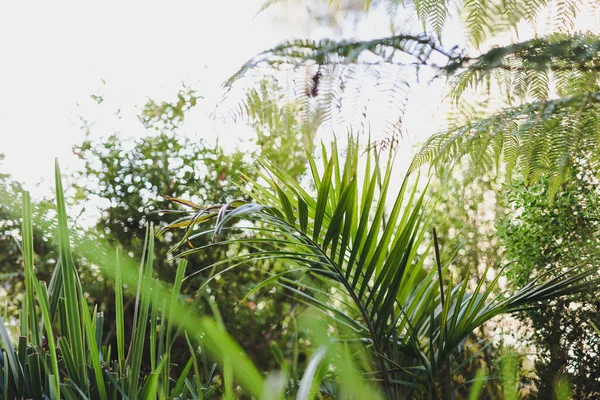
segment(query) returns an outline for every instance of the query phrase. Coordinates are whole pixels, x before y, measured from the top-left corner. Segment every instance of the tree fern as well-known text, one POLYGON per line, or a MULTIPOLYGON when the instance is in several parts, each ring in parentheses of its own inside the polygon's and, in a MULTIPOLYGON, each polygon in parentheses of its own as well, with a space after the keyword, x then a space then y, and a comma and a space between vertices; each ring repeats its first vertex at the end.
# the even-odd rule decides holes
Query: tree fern
MULTIPOLYGON (((554 28, 562 32, 572 31, 577 13, 582 7, 591 8, 595 7, 595 0, 466 0, 462 2, 451 0, 413 0, 409 1, 391 0, 382 0, 378 1, 364 0, 364 8, 367 13, 375 5, 383 5, 393 19, 399 12, 400 7, 405 13, 414 11, 424 31, 435 33, 437 37, 441 39, 443 29, 449 22, 456 25, 456 20, 452 18, 451 7, 458 6, 461 12, 459 16, 466 26, 470 41, 477 46, 481 45, 491 35, 516 28, 517 24, 523 20, 529 21, 532 26, 536 25, 542 11, 548 7, 552 10, 554 28)), ((268 0, 263 3, 261 11, 276 4, 286 0, 268 0)), ((341 0, 321 0, 322 2, 336 5, 345 3, 341 0)))
POLYGON ((555 81, 558 88, 570 93, 577 92, 578 85, 573 80, 584 80, 583 88, 589 89, 590 78, 596 80, 600 69, 600 37, 590 34, 572 36, 561 34, 557 34, 542 38, 538 38, 501 47, 494 48, 476 58, 462 57, 450 62, 443 70, 455 77, 453 96, 458 100, 466 89, 476 87, 488 77, 499 77, 495 74, 500 72, 501 80, 507 95, 513 95, 525 100, 531 93, 533 98, 542 99, 548 96, 550 77, 555 81))
MULTIPOLYGON (((285 103, 296 104, 303 123, 326 132, 356 130, 369 131, 369 121, 394 121, 377 130, 382 135, 395 134, 404 112, 409 91, 409 79, 413 74, 414 65, 420 65, 428 60, 435 48, 442 49, 435 41, 425 36, 400 35, 393 38, 385 38, 381 40, 336 42, 330 41, 294 41, 283 44, 263 53, 243 66, 226 85, 242 81, 249 75, 251 81, 256 80, 257 71, 267 71, 266 76, 275 76, 293 81, 293 91, 287 91, 285 103), (278 72, 280 66, 292 63, 293 68, 278 72), (408 62, 390 63, 389 60, 410 58, 408 62), (381 108, 382 99, 389 106, 385 109, 381 108), (265 69, 257 66, 271 67, 265 69)), ((235 107, 244 111, 248 106, 243 102, 235 107)))
MULTIPOLYGON (((382 89, 390 94, 386 102, 399 108, 390 107, 394 116, 386 134, 396 135, 402 120, 403 105, 408 98, 408 81, 401 73, 409 68, 432 68, 439 76, 447 76, 453 89, 451 95, 457 103, 469 91, 492 98, 498 83, 505 100, 504 107, 485 118, 467 119, 464 124, 451 124, 449 129, 429 139, 412 164, 411 171, 428 161, 450 160, 466 154, 472 161, 467 173, 471 177, 505 159, 508 176, 519 170, 528 181, 535 182, 540 176, 549 175, 552 188, 549 192, 552 197, 561 184, 575 155, 583 151, 597 148, 598 94, 600 66, 600 37, 590 34, 569 35, 560 33, 490 49, 476 58, 457 48, 445 49, 437 38, 423 34, 403 34, 365 41, 299 40, 284 43, 262 53, 244 65, 229 81, 230 85, 258 66, 280 67, 287 64, 304 74, 304 96, 298 99, 308 114, 316 115, 329 131, 335 131, 336 121, 353 118, 356 126, 365 127, 362 121, 374 120, 369 111, 369 96, 361 98, 365 91, 382 89), (343 113, 344 105, 350 101, 351 112, 343 113), (398 76, 390 71, 400 71, 398 76)), ((492 29, 490 17, 498 15, 515 22, 523 18, 534 19, 544 7, 552 5, 559 16, 565 14, 575 17, 579 0, 548 3, 544 0, 465 2, 463 6, 475 42, 481 42, 492 29)), ((445 11, 434 10, 441 5, 447 10, 448 1, 422 0, 413 3, 420 18, 441 18, 445 11)), ((593 157, 590 164, 595 165, 600 162, 593 157)))
POLYGON ((497 81, 508 103, 522 103, 519 105, 502 109, 485 118, 472 118, 461 124, 451 125, 449 129, 430 138, 414 160, 411 170, 428 161, 450 161, 465 154, 471 159, 471 176, 493 164, 490 159, 493 155, 497 166, 499 158, 504 158, 509 178, 517 166, 527 183, 535 182, 540 176, 548 176, 550 188, 548 192, 551 199, 566 177, 569 166, 577 156, 586 152, 590 158, 591 165, 597 165, 600 160, 591 149, 597 150, 599 145, 597 132, 600 122, 598 113, 600 52, 600 38, 589 34, 570 37, 560 34, 540 38, 499 48, 495 48, 476 58, 459 60, 460 66, 451 63, 444 69, 455 74, 453 97, 457 103, 468 90, 479 90, 483 85, 483 93, 490 92, 489 80, 497 81))
POLYGON ((452 127, 446 131, 431 137, 417 154, 409 171, 413 171, 426 162, 451 162, 457 158, 466 155, 470 157, 470 162, 481 168, 491 165, 490 159, 493 155, 497 161, 501 152, 506 163, 507 173, 509 178, 518 165, 527 183, 535 182, 541 175, 550 175, 552 184, 548 195, 553 196, 566 175, 566 170, 575 157, 585 152, 594 166, 600 162, 597 149, 600 145, 598 141, 598 125, 600 121, 600 92, 594 91, 564 98, 528 103, 520 106, 505 108, 489 117, 475 120, 465 125, 452 127), (501 134, 503 139, 491 140, 501 134), (486 151, 489 147, 493 152, 486 151))

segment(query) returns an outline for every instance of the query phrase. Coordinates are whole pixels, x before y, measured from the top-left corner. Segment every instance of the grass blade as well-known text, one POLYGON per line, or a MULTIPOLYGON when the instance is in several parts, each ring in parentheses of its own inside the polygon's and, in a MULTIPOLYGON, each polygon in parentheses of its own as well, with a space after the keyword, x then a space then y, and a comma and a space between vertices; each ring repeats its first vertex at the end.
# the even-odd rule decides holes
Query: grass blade
POLYGON ((70 346, 77 371, 77 374, 70 377, 81 387, 86 387, 86 371, 85 350, 83 342, 83 334, 80 317, 80 305, 87 304, 81 301, 81 290, 79 281, 73 261, 71 249, 65 202, 62 183, 58 161, 56 161, 55 169, 56 189, 56 198, 58 218, 58 231, 61 266, 63 281, 64 299, 66 326, 67 330, 65 334, 70 346))

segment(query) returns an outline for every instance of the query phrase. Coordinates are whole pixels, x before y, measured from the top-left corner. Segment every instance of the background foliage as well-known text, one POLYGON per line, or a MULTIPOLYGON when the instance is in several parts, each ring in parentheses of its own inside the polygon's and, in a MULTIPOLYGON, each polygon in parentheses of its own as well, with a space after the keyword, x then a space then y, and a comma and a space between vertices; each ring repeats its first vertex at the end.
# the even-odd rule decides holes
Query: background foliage
MULTIPOLYGON (((512 211, 504 218, 499 220, 499 234, 506 249, 505 256, 514 263, 507 273, 508 278, 519 286, 524 286, 534 278, 543 274, 555 275, 568 268, 583 268, 596 265, 599 254, 599 203, 598 180, 583 164, 571 172, 570 178, 558 193, 552 206, 548 205, 546 198, 547 187, 544 182, 528 187, 522 182, 516 183, 508 189, 508 203, 512 211)), ((592 325, 600 323, 599 302, 594 294, 572 298, 553 301, 546 307, 527 311, 521 318, 529 327, 529 340, 537 351, 536 372, 538 376, 539 397, 552 396, 553 389, 552 384, 565 375, 573 386, 576 399, 599 394, 599 366, 594 355, 600 348, 599 335, 592 325)))

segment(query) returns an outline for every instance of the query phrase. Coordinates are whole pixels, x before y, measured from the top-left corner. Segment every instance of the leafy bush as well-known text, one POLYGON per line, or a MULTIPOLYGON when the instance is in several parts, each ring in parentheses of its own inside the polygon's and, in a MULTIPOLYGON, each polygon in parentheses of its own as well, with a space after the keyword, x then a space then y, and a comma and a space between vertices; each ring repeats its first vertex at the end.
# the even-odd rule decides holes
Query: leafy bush
MULTIPOLYGON (((567 269, 597 269, 600 252, 598 245, 600 238, 598 226, 600 218, 600 188, 598 180, 580 166, 571 171, 570 179, 556 195, 552 206, 547 201, 547 186, 545 181, 528 187, 522 182, 515 182, 509 191, 508 200, 513 212, 498 222, 498 230, 506 251, 506 257, 515 262, 508 272, 508 278, 521 287, 540 275, 555 276, 567 269)), ((600 303, 595 295, 590 293, 571 298, 554 300, 545 307, 537 307, 522 314, 522 320, 531 326, 529 341, 537 351, 536 372, 538 376, 539 396, 548 399, 553 390, 553 382, 563 377, 568 377, 578 398, 600 394, 600 361, 596 355, 600 350, 600 338, 593 325, 600 326, 600 303)))

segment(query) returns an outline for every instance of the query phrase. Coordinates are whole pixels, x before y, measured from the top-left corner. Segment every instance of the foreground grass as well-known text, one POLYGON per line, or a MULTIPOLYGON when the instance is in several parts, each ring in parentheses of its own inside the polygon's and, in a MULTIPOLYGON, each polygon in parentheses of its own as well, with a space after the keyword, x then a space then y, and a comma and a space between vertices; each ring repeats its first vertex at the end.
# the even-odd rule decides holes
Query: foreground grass
MULTIPOLYGON (((58 221, 59 260, 50 283, 38 281, 34 269, 32 208, 28 192, 22 194, 22 245, 26 292, 20 317, 20 333, 14 345, 2 319, 0 322, 1 347, 2 351, 0 385, 0 392, 5 399, 80 398, 108 399, 127 398, 199 398, 210 397, 214 390, 210 385, 215 369, 205 360, 197 360, 196 351, 200 346, 224 367, 225 392, 233 393, 234 380, 248 393, 258 398, 262 397, 264 386, 263 378, 236 342, 232 340, 214 319, 200 315, 182 300, 179 292, 185 271, 186 261, 179 262, 176 278, 173 283, 161 282, 152 278, 154 236, 152 227, 148 228, 142 257, 138 266, 131 258, 122 256, 107 245, 82 238, 72 239, 67 223, 67 217, 60 172, 56 165, 56 197, 58 221), (105 277, 115 280, 116 327, 117 349, 101 346, 105 320, 95 305, 90 307, 84 295, 73 259, 74 252, 100 268, 105 277), (176 334, 186 334, 190 350, 189 362, 184 366, 173 366, 169 360, 176 334), (135 312, 130 342, 125 342, 123 303, 124 287, 130 288, 130 294, 135 296, 135 312), (150 364, 150 370, 142 372, 142 359, 150 364)), ((50 229, 50 224, 43 221, 36 221, 38 229, 50 229)))

